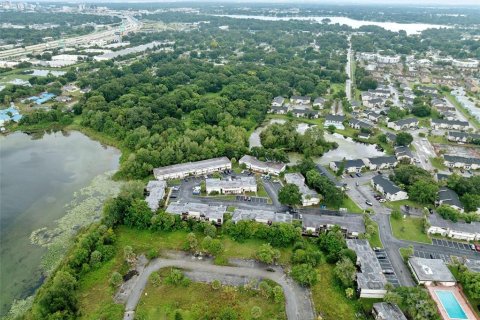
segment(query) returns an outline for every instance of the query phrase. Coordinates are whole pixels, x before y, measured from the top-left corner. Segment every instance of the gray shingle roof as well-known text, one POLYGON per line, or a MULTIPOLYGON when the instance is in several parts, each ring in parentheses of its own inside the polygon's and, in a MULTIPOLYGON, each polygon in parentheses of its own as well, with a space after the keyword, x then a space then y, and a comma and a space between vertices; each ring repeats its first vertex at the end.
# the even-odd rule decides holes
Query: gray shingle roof
POLYGON ((373 182, 378 185, 380 185, 383 189, 385 193, 391 194, 395 194, 400 191, 402 191, 402 189, 395 185, 393 182, 386 178, 382 175, 376 175, 376 176, 372 178, 373 182))
POLYGON ((439 201, 443 202, 441 203, 452 205, 463 209, 463 205, 460 200, 456 192, 446 187, 442 187, 438 192, 439 201))
POLYGON ((360 265, 360 272, 357 273, 357 284, 360 289, 382 290, 387 282, 387 281, 382 271, 382 268, 374 252, 370 246, 368 240, 352 239, 348 239, 346 240, 348 248, 354 250, 357 255, 357 260, 360 265))
POLYGON ((407 320, 407 319, 403 313, 397 305, 392 304, 384 302, 379 302, 381 303, 377 303, 373 304, 373 308, 378 316, 378 320, 407 320))

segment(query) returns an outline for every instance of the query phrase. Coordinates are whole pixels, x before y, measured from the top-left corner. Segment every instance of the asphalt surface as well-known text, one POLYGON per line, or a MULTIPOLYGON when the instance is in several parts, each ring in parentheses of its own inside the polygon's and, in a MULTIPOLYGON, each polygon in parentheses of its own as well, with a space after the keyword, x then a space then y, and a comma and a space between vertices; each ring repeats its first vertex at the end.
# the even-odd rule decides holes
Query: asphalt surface
POLYGON ((216 279, 223 280, 227 283, 231 283, 243 278, 269 279, 279 284, 284 291, 286 302, 286 310, 287 318, 291 320, 296 319, 302 320, 315 318, 315 314, 309 292, 306 288, 301 287, 291 279, 279 268, 275 268, 273 272, 266 271, 264 267, 260 267, 255 264, 238 266, 220 266, 214 265, 209 261, 203 261, 190 257, 177 257, 173 259, 158 258, 151 261, 135 279, 130 292, 126 301, 124 320, 130 320, 134 318, 134 311, 141 297, 151 273, 160 269, 168 267, 174 267, 188 270, 188 275, 206 282, 210 282, 216 279))

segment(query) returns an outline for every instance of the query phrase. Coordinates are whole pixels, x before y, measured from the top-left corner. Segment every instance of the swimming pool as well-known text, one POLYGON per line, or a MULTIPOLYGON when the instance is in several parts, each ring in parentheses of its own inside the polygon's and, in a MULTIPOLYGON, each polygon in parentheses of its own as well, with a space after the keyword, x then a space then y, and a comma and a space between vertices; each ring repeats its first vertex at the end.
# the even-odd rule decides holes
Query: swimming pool
POLYGON ((469 320, 465 312, 457 300, 453 292, 450 291, 436 290, 435 293, 437 296, 448 315, 449 319, 456 320, 469 320))

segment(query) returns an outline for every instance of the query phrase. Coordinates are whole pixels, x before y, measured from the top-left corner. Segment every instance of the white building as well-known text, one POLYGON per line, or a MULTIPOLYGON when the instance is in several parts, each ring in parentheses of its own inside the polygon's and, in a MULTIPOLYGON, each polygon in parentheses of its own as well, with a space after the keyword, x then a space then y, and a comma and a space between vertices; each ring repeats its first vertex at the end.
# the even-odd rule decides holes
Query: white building
POLYGON ((293 104, 300 104, 305 105, 310 104, 311 100, 311 97, 307 96, 291 96, 290 101, 293 104))
POLYGON ((302 195, 302 206, 310 206, 318 204, 320 201, 320 197, 318 193, 307 186, 305 182, 305 178, 299 173, 286 173, 284 177, 287 184, 293 184, 298 186, 299 190, 302 195))
POLYGON ((213 222, 217 225, 221 225, 223 222, 223 216, 226 211, 227 207, 222 205, 211 205, 200 203, 187 203, 173 202, 168 205, 166 212, 168 213, 182 216, 183 219, 195 219, 200 221, 204 221, 213 222))
POLYGON ((395 156, 382 156, 380 157, 366 158, 365 157, 364 162, 369 169, 372 170, 377 170, 390 169, 395 167, 398 165, 398 161, 395 156))
POLYGON ((451 238, 460 240, 471 241, 480 240, 480 223, 478 222, 466 223, 462 221, 454 222, 442 218, 435 213, 428 217, 430 227, 427 229, 428 234, 435 234, 451 238))
POLYGON ((432 259, 416 257, 411 257, 408 261, 408 265, 414 277, 418 284, 422 284, 428 286, 435 284, 439 284, 445 286, 453 286, 456 284, 456 280, 453 275, 448 268, 443 260, 439 259, 432 259))
POLYGON ((327 115, 325 118, 325 120, 324 127, 327 128, 330 126, 334 126, 336 128, 340 130, 344 130, 345 128, 343 124, 343 123, 345 120, 345 116, 339 115, 327 115))
POLYGON ((241 177, 234 179, 224 179, 210 178, 206 179, 206 190, 207 194, 214 192, 221 194, 240 194, 248 192, 257 192, 257 185, 255 177, 241 177))
POLYGON ((400 61, 400 56, 387 56, 377 55, 377 62, 387 64, 392 64, 399 63, 400 61))
POLYGON ((345 174, 346 173, 360 173, 365 166, 365 163, 360 159, 353 159, 355 160, 334 161, 330 162, 330 168, 335 172, 336 172, 343 166, 345 174))
POLYGON ((457 156, 449 155, 444 155, 444 164, 448 167, 469 169, 475 170, 480 169, 480 159, 478 158, 469 158, 457 156))
POLYGON ((396 201, 408 199, 408 194, 397 186, 391 181, 381 175, 377 175, 370 180, 374 189, 380 193, 389 201, 396 201))
POLYGON ((375 320, 407 320, 407 319, 401 310, 397 305, 384 302, 380 302, 378 303, 374 303, 372 312, 375 318, 375 320))
POLYGON ((224 157, 216 158, 193 162, 183 163, 164 167, 153 169, 156 179, 161 180, 175 179, 182 178, 186 177, 190 175, 196 175, 209 174, 215 172, 221 171, 232 168, 231 162, 228 158, 224 157))
POLYGON ((408 119, 403 119, 387 123, 387 127, 397 131, 409 129, 418 127, 419 121, 418 123, 418 119, 414 118, 406 118, 408 119))
POLYGON ((261 161, 254 157, 249 155, 244 155, 239 161, 239 165, 245 164, 246 168, 251 169, 252 171, 264 173, 269 174, 278 175, 285 170, 286 164, 279 162, 267 162, 261 161))
POLYGON ((432 129, 438 130, 439 129, 459 130, 464 131, 469 129, 469 123, 466 121, 455 120, 439 119, 431 119, 431 125, 432 129))

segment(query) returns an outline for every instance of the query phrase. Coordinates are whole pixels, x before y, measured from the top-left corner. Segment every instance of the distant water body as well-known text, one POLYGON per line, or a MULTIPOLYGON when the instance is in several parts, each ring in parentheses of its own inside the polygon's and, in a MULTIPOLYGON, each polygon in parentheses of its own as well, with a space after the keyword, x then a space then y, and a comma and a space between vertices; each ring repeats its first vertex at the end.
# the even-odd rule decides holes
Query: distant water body
POLYGON ((421 33, 423 30, 429 29, 450 28, 449 26, 441 25, 418 23, 407 23, 383 22, 357 20, 346 17, 334 16, 330 17, 324 16, 314 16, 284 17, 253 15, 215 15, 222 17, 227 17, 239 19, 253 19, 269 21, 287 21, 291 20, 310 21, 314 21, 318 23, 322 23, 322 20, 326 19, 330 20, 329 24, 335 24, 346 25, 356 29, 362 26, 372 25, 381 27, 390 31, 396 32, 403 30, 409 35, 421 33))
POLYGON ((0 137, 0 287, 0 316, 6 314, 13 299, 21 299, 33 293, 34 289, 41 283, 43 276, 40 264, 46 248, 30 243, 30 234, 36 229, 54 226, 56 220, 64 216, 66 212, 65 206, 74 199, 74 194, 91 183, 95 177, 118 168, 120 152, 114 148, 106 147, 78 132, 52 133, 36 137, 19 132, 0 137))

